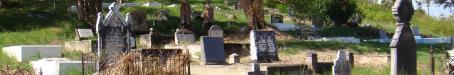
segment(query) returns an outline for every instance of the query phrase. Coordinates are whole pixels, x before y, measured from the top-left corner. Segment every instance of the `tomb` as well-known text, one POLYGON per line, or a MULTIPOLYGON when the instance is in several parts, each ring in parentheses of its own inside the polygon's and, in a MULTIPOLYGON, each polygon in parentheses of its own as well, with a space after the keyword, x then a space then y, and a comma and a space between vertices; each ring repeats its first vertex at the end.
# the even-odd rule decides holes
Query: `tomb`
POLYGON ((19 62, 25 62, 33 60, 35 60, 43 58, 57 58, 61 57, 62 51, 61 52, 62 48, 60 45, 22 45, 18 46, 12 46, 3 48, 3 51, 9 56, 14 58, 19 62))
POLYGON ((43 59, 35 61, 32 61, 30 62, 32 66, 35 73, 35 74, 50 75, 66 75, 72 73, 77 73, 86 72, 84 73, 94 72, 95 68, 94 70, 95 63, 93 62, 87 61, 83 61, 84 65, 82 65, 82 61, 72 61, 68 59, 64 58, 43 58, 43 59), (84 70, 86 71, 81 71, 84 70), (82 67, 83 66, 85 67, 82 67), (85 69, 82 69, 83 68, 85 69))

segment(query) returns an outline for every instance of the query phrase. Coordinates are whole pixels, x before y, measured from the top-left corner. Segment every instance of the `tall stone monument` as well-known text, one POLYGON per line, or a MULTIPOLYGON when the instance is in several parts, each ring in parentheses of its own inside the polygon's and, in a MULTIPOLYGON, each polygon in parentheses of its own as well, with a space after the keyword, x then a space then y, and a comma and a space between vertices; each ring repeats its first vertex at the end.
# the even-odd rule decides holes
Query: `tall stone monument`
POLYGON ((391 50, 391 75, 399 75, 403 74, 406 75, 416 75, 417 71, 416 69, 417 65, 416 58, 416 44, 410 25, 410 21, 414 12, 414 9, 412 5, 411 0, 396 0, 394 5, 392 8, 393 14, 395 17, 397 21, 397 27, 394 35, 390 44, 391 50))
POLYGON ((189 1, 187 0, 182 0, 180 10, 180 24, 179 28, 181 29, 185 29, 191 31, 192 31, 190 22, 191 20, 191 8, 189 4, 189 1))
POLYGON ((98 69, 99 71, 103 71, 107 66, 107 65, 116 61, 115 58, 117 55, 121 54, 126 51, 130 50, 130 47, 128 43, 132 41, 129 39, 130 35, 129 34, 130 32, 128 28, 127 24, 125 20, 121 15, 119 9, 119 7, 113 3, 109 6, 109 11, 106 17, 103 18, 102 14, 98 12, 98 17, 96 25, 96 31, 98 34, 98 56, 100 57, 100 61, 98 65, 98 69))

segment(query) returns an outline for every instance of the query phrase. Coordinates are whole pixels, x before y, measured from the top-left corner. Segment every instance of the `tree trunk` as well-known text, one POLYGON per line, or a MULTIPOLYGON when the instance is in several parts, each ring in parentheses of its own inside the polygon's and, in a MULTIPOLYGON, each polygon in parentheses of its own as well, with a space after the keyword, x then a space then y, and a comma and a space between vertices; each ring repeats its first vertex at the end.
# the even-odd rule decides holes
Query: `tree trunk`
POLYGON ((102 11, 101 0, 77 0, 77 11, 78 17, 79 19, 84 21, 88 24, 93 28, 95 28, 96 19, 97 15, 97 13, 102 11))
POLYGON ((265 27, 265 23, 263 17, 264 16, 263 13, 262 4, 262 0, 239 0, 240 2, 240 6, 243 10, 247 17, 248 23, 247 21, 250 30, 259 29, 264 29, 265 27))
POLYGON ((206 0, 205 5, 205 11, 203 13, 203 17, 204 19, 203 24, 202 28, 203 26, 203 33, 206 34, 206 33, 210 28, 213 24, 214 20, 213 16, 214 14, 213 6, 211 4, 211 0, 206 0))

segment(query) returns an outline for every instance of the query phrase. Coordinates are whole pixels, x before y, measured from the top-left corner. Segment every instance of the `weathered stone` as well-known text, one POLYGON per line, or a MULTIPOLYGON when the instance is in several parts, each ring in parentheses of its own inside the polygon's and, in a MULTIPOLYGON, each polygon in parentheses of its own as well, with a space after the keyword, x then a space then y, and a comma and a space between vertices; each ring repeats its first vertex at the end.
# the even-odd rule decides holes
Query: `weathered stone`
POLYGON ((410 27, 410 22, 413 15, 414 11, 411 0, 398 0, 394 1, 396 2, 392 8, 393 14, 395 17, 397 21, 397 26, 394 35, 390 44, 391 50, 391 75, 407 74, 408 75, 417 75, 416 64, 416 44, 412 31, 410 27))
POLYGON ((275 34, 277 34, 273 31, 259 31, 251 30, 250 35, 250 48, 251 60, 256 60, 259 62, 266 62, 279 61, 278 55, 277 54, 277 50, 275 40, 275 34))
POLYGON ((338 51, 337 59, 336 60, 333 67, 333 75, 351 75, 351 66, 349 60, 347 60, 347 57, 344 51, 343 50, 339 50, 341 51, 338 51))
POLYGON ((80 51, 85 53, 92 52, 92 40, 83 40, 79 41, 71 41, 65 42, 64 46, 64 50, 69 51, 80 51))
POLYGON ((219 37, 212 37, 202 36, 201 38, 203 53, 202 60, 206 61, 205 62, 205 64, 210 65, 220 64, 224 64, 226 63, 225 60, 224 43, 224 42, 223 38, 219 37))
POLYGON ((100 62, 100 68, 99 66, 100 71, 104 70, 104 68, 108 66, 107 65, 116 61, 116 59, 117 55, 121 54, 124 52, 129 51, 133 44, 131 43, 135 40, 131 39, 131 35, 127 24, 125 20, 126 19, 122 17, 120 13, 119 8, 115 3, 112 3, 109 9, 111 9, 104 20, 103 17, 101 13, 98 13, 97 27, 98 39, 98 55, 101 57, 100 62))
POLYGON ((420 31, 418 26, 411 26, 411 30, 413 35, 416 36, 421 36, 420 31))
POLYGON ((94 37, 93 32, 91 29, 76 29, 76 33, 75 40, 81 40, 89 38, 94 37))
POLYGON ((240 63, 240 56, 238 54, 234 53, 229 56, 229 60, 228 63, 231 64, 236 64, 240 63))
POLYGON ((382 39, 389 39, 385 31, 383 30, 379 30, 379 38, 382 39))
POLYGON ((208 31, 208 36, 215 37, 223 37, 223 30, 220 26, 216 25, 212 25, 214 26, 211 26, 209 32, 208 31))
POLYGON ((177 29, 175 33, 175 44, 193 44, 195 39, 195 37, 193 33, 191 33, 193 32, 186 29, 177 29))
POLYGON ((60 45, 22 45, 18 46, 14 46, 6 47, 2 49, 8 56, 14 58, 19 62, 25 62, 38 59, 45 58, 57 58, 61 57, 62 51, 61 52, 62 48, 60 45))

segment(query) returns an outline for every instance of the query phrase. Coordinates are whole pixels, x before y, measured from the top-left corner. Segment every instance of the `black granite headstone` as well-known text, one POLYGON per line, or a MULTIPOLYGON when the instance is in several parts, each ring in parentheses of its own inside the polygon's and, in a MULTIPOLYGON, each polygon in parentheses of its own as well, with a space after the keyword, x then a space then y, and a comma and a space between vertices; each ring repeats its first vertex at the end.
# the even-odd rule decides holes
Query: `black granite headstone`
POLYGON ((225 61, 224 42, 222 37, 214 37, 202 36, 201 39, 202 39, 202 43, 203 55, 202 57, 205 62, 205 64, 209 65, 218 64, 223 64, 227 63, 225 61))
POLYGON ((250 44, 251 42, 250 48, 251 48, 250 52, 251 56, 251 60, 256 60, 259 62, 267 62, 278 61, 279 59, 277 53, 278 52, 276 47, 275 38, 276 33, 273 31, 258 31, 252 30, 250 33, 250 44))

